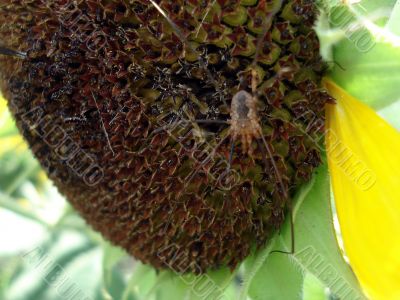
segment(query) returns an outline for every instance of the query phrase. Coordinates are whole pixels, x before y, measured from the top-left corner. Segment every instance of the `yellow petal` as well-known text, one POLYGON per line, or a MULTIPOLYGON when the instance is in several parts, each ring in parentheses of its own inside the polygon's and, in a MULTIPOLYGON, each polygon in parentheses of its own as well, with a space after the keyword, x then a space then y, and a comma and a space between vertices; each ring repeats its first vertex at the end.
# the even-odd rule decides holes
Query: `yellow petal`
POLYGON ((348 94, 327 78, 323 83, 337 101, 337 105, 327 105, 327 153, 337 211, 345 249, 351 265, 367 295, 372 299, 400 300, 400 133, 388 124, 367 106, 348 94))

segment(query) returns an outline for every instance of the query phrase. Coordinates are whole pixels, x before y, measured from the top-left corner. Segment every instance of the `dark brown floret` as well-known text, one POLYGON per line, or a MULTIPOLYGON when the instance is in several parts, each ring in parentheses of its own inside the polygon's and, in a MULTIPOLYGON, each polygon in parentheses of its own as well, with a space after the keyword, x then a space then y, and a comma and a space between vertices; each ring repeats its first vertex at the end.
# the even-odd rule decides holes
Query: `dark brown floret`
POLYGON ((309 179, 314 169, 320 162, 319 138, 324 126, 324 104, 331 99, 320 87, 323 66, 319 56, 319 44, 312 27, 317 13, 312 1, 303 0, 283 1, 283 7, 270 22, 256 64, 261 81, 257 88, 260 106, 258 114, 263 133, 273 152, 270 158, 261 144, 253 144, 253 154, 242 153, 240 140, 235 142, 231 168, 237 176, 225 178, 230 150, 229 140, 216 147, 226 136, 228 127, 221 122, 197 122, 192 120, 225 121, 229 119, 229 104, 240 87, 251 93, 250 67, 256 52, 259 35, 263 32, 263 21, 280 1, 260 0, 248 5, 236 0, 203 1, 198 0, 156 1, 174 23, 175 29, 148 0, 124 1, 120 0, 36 1, 13 0, 0 2, 0 38, 7 48, 26 53, 26 59, 0 56, 1 86, 22 133, 54 183, 92 227, 137 258, 158 268, 171 267, 178 271, 202 272, 209 268, 227 265, 233 268, 249 254, 253 246, 262 246, 282 223, 291 197, 299 185, 309 179), (278 184, 273 165, 277 166, 283 185, 278 184))

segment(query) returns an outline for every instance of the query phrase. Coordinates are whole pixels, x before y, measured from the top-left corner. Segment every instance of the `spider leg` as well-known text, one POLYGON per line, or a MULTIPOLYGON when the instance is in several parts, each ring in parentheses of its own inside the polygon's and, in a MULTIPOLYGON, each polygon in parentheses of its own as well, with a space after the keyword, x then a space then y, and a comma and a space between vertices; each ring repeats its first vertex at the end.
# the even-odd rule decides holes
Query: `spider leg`
POLYGON ((170 123, 160 127, 153 130, 149 136, 145 139, 143 139, 144 141, 149 139, 151 137, 158 133, 163 131, 167 131, 171 128, 179 126, 182 124, 190 123, 190 124, 194 123, 198 123, 198 124, 202 123, 211 124, 230 124, 226 121, 220 120, 193 120, 181 119, 178 121, 174 121, 170 123))
POLYGON ((169 131, 167 130, 173 126, 178 125, 184 122, 181 119, 180 121, 168 124, 155 129, 152 131, 148 138, 150 138, 150 136, 152 136, 160 132, 165 131, 169 131))
POLYGON ((252 145, 252 140, 253 136, 251 134, 247 134, 246 137, 247 147, 249 156, 252 157, 253 153, 253 149, 251 143, 252 145))
POLYGON ((229 177, 231 169, 233 157, 234 151, 234 144, 235 140, 231 135, 231 143, 229 156, 228 161, 228 165, 226 169, 221 175, 219 179, 219 182, 223 185, 224 185, 226 181, 224 183, 223 180, 229 180, 229 177))
POLYGON ((290 204, 289 205, 290 211, 289 215, 290 221, 291 239, 291 247, 290 251, 278 250, 274 250, 270 252, 270 254, 274 253, 278 253, 292 255, 295 253, 295 240, 294 227, 294 223, 293 210, 290 204))
MULTIPOLYGON (((294 225, 293 208, 290 201, 286 202, 288 203, 289 211, 291 236, 291 248, 289 253, 289 251, 279 250, 275 250, 270 252, 271 254, 274 253, 279 253, 291 255, 295 253, 295 242, 294 225)), ((262 158, 265 165, 267 166, 269 165, 264 155, 263 154, 262 158)), ((260 149, 262 149, 261 144, 259 141, 260 140, 257 140, 258 146, 259 144, 260 149)), ((271 204, 273 202, 271 201, 266 201, 271 204)))
POLYGON ((257 89, 258 83, 257 76, 258 76, 256 71, 255 68, 252 68, 251 73, 252 76, 251 85, 253 97, 255 97, 254 95, 258 94, 257 93, 257 89))
POLYGON ((234 140, 235 139, 231 138, 231 146, 229 158, 228 163, 228 169, 227 169, 229 173, 230 170, 233 158, 234 150, 234 140))
POLYGON ((268 154, 268 155, 271 159, 271 161, 278 184, 279 184, 284 195, 284 198, 287 199, 288 197, 285 187, 283 183, 281 175, 279 172, 279 170, 274 160, 273 156, 272 151, 265 138, 261 131, 260 134, 260 135, 268 154))
POLYGON ((1 46, 0 47, 0 54, 8 56, 13 56, 21 59, 25 59, 27 56, 28 55, 24 52, 22 52, 14 50, 1 46))
POLYGON ((260 149, 262 155, 261 155, 263 162, 264 165, 266 169, 265 171, 267 171, 269 167, 269 164, 266 158, 267 156, 266 152, 265 154, 265 149, 263 147, 263 143, 262 145, 259 139, 255 140, 257 141, 258 146, 260 149))
POLYGON ((220 120, 209 120, 205 119, 203 120, 194 120, 191 122, 200 123, 204 123, 209 124, 209 123, 213 124, 211 123, 218 124, 229 124, 229 122, 228 121, 220 120))

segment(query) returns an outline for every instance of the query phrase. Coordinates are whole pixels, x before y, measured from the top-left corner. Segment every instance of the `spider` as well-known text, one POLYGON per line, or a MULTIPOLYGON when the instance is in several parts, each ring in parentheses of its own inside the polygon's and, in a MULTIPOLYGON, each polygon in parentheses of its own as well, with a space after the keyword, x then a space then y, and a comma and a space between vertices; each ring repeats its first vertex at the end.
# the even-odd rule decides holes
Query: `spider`
MULTIPOLYGON (((264 154, 262 157, 265 165, 268 169, 271 162, 274 175, 283 194, 281 197, 288 199, 287 189, 284 184, 277 165, 274 159, 273 152, 262 131, 261 121, 258 110, 259 102, 257 88, 259 84, 258 75, 256 69, 259 53, 263 43, 263 39, 268 30, 268 19, 263 24, 264 26, 263 31, 257 40, 256 50, 253 61, 250 66, 251 84, 251 92, 247 91, 243 83, 243 76, 241 76, 241 81, 238 91, 231 97, 230 107, 222 97, 222 101, 229 110, 229 119, 225 121, 221 120, 182 120, 183 122, 202 123, 214 123, 225 124, 229 126, 227 135, 218 142, 211 152, 195 169, 190 172, 185 181, 186 188, 192 179, 210 160, 216 153, 218 148, 230 137, 231 143, 227 169, 225 173, 229 173, 232 163, 235 141, 240 140, 242 147, 242 151, 252 157, 254 148, 253 150, 252 144, 254 140, 260 145, 262 143, 266 149, 268 158, 264 154)), ((172 21, 164 10, 153 0, 149 0, 150 2, 168 22, 182 43, 187 45, 193 53, 197 53, 196 49, 191 48, 190 44, 178 26, 172 21)), ((198 54, 198 59, 206 74, 209 80, 214 86, 218 94, 222 94, 215 79, 206 66, 202 57, 198 54)), ((290 213, 290 220, 292 236, 291 252, 275 250, 270 253, 275 253, 294 254, 294 227, 292 213, 290 213)), ((274 11, 270 12, 270 19, 278 12, 283 3, 282 0, 274 11)), ((283 68, 274 78, 279 78, 291 69, 283 68)), ((155 130, 155 132, 164 130, 168 125, 155 130)), ((213 6, 215 1, 210 4, 213 6)), ((207 11, 211 10, 210 6, 207 11)))
MULTIPOLYGON (((264 136, 258 112, 258 106, 259 102, 257 94, 258 78, 256 67, 259 52, 262 46, 263 38, 267 32, 267 28, 268 22, 265 20, 263 32, 258 39, 255 56, 250 67, 251 77, 251 93, 245 90, 242 83, 237 93, 233 95, 230 107, 223 98, 222 101, 229 108, 230 114, 230 119, 226 121, 218 120, 190 120, 190 122, 199 123, 212 123, 227 124, 229 128, 227 136, 220 141, 198 167, 189 174, 186 181, 186 186, 201 168, 205 166, 216 153, 216 151, 226 140, 229 136, 231 139, 231 146, 227 170, 225 173, 228 174, 231 167, 234 150, 235 141, 240 140, 242 145, 242 150, 251 157, 253 153, 252 143, 254 139, 258 142, 261 140, 267 151, 267 154, 272 164, 277 181, 286 199, 287 197, 286 190, 277 166, 273 157, 273 151, 264 136)), ((151 3, 167 21, 182 42, 190 47, 186 38, 177 25, 171 20, 167 14, 154 0, 150 0, 151 3)), ((204 61, 199 54, 199 60, 207 74, 208 77, 215 86, 219 94, 221 94, 215 80, 209 70, 204 65, 204 61)), ((277 13, 283 1, 282 0, 275 10, 270 13, 270 19, 277 13)), ((286 71, 285 67, 276 77, 280 77, 286 71)), ((269 165, 265 157, 263 157, 264 163, 267 167, 269 165)), ((190 49, 195 53, 197 49, 190 49)), ((210 4, 214 5, 215 1, 210 4)))

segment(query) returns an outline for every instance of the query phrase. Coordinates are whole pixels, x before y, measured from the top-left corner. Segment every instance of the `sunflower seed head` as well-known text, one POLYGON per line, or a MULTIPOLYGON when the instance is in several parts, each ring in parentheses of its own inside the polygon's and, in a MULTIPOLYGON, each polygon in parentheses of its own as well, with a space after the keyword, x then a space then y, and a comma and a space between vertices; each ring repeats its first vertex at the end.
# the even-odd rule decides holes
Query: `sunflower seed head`
POLYGON ((312 27, 317 12, 312 1, 301 0, 282 1, 267 0, 157 1, 158 9, 148 0, 124 1, 120 0, 32 1, 14 0, 13 4, 0 6, 0 30, 0 38, 7 48, 26 53, 26 59, 0 56, 1 86, 20 129, 34 153, 58 188, 93 228, 137 258, 158 268, 171 267, 180 271, 203 272, 207 269, 227 265, 233 268, 249 254, 253 246, 262 246, 281 225, 290 199, 300 184, 306 182, 320 162, 320 148, 317 139, 323 131, 325 102, 333 100, 320 87, 320 80, 324 69, 319 56, 319 44, 312 27), (235 141, 231 165, 227 164, 231 147, 224 122, 230 118, 229 104, 233 96, 241 89, 250 93, 252 70, 257 74, 260 125, 273 154, 269 156, 261 143, 252 143, 253 155, 241 152, 240 139, 235 141), (211 120, 220 122, 196 122, 192 120, 211 120), (284 185, 278 184, 277 171, 284 185))

